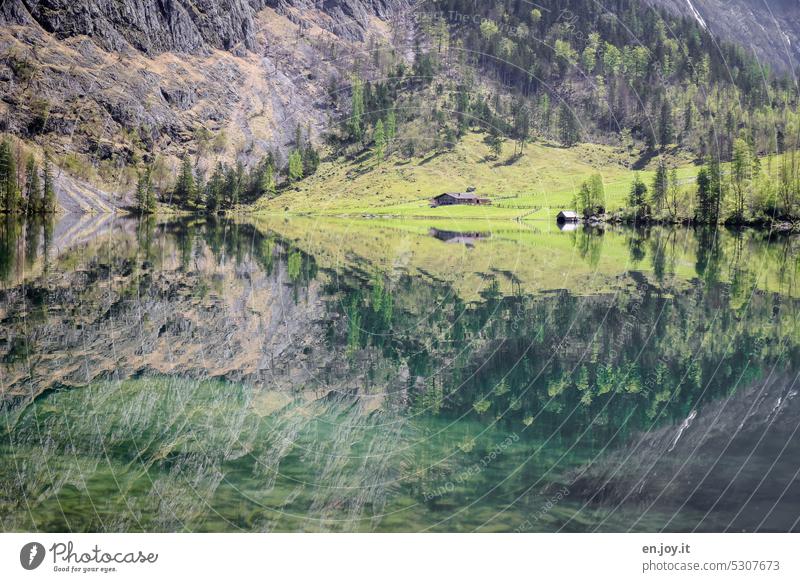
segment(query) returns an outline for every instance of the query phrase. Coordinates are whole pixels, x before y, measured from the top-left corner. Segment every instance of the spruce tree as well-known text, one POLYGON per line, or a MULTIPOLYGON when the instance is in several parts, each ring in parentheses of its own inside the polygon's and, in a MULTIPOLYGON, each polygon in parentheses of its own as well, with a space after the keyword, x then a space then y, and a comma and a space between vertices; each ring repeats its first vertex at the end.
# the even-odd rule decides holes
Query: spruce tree
POLYGON ((19 211, 21 204, 16 164, 10 141, 7 139, 0 144, 0 196, 2 196, 2 209, 7 213, 13 213, 19 211))
POLYGON ((668 100, 664 99, 661 107, 659 127, 659 140, 662 148, 664 148, 671 144, 674 140, 674 129, 672 117, 672 112, 670 104, 668 100))
POLYGON ((711 182, 708 169, 705 167, 701 167, 696 178, 697 190, 697 198, 696 219, 700 222, 707 223, 712 222, 712 218, 714 214, 715 201, 711 189, 711 182))
POLYGON ((45 154, 43 172, 43 189, 44 207, 43 209, 45 213, 54 213, 57 208, 57 201, 51 167, 50 158, 48 154, 45 154))
POLYGON ((358 75, 354 75, 352 81, 351 112, 349 122, 349 130, 351 138, 357 141, 361 140, 363 133, 363 122, 362 118, 364 114, 364 100, 363 83, 358 75))
POLYGON ((669 184, 669 177, 667 168, 663 160, 660 160, 654 178, 651 197, 652 203, 657 212, 662 209, 667 197, 667 192, 669 184))
POLYGON ((579 123, 573 111, 566 103, 562 103, 559 112, 559 138, 562 144, 566 147, 570 147, 578 143, 580 139, 580 128, 579 123))
POLYGON ((151 178, 151 169, 148 165, 140 175, 137 184, 136 196, 137 202, 137 209, 140 214, 153 214, 156 210, 156 200, 151 178))
POLYGON ((379 162, 383 161, 386 143, 386 138, 383 121, 379 119, 376 125, 374 136, 374 153, 379 162))
POLYGON ((196 202, 196 185, 191 161, 188 155, 184 155, 182 162, 181 169, 174 191, 175 202, 180 205, 194 206, 196 202))
POLYGON ((10 212, 11 210, 7 208, 6 197, 6 193, 10 176, 9 168, 11 156, 11 150, 8 140, 0 141, 0 211, 5 212, 10 212))
POLYGON ((753 170, 753 157, 750 146, 743 138, 737 138, 734 143, 733 148, 733 156, 731 167, 733 190, 735 194, 735 211, 737 220, 742 220, 744 216, 745 199, 752 180, 753 170))
POLYGON ((295 182, 303 178, 303 169, 302 158, 298 150, 293 150, 289 156, 288 165, 288 177, 290 182, 295 182))
POLYGON ((266 159, 262 164, 258 175, 257 194, 260 197, 271 197, 275 192, 275 187, 274 168, 271 159, 266 159))
POLYGON ((43 211, 42 188, 39 174, 39 170, 33 155, 30 155, 27 160, 26 167, 26 174, 25 193, 27 213, 30 215, 43 211))
POLYGON ((710 205, 707 223, 717 223, 720 217, 722 201, 725 195, 725 188, 722 177, 722 173, 719 159, 713 155, 709 155, 707 159, 709 186, 712 204, 710 205))
POLYGON ((221 206, 225 184, 225 170, 222 163, 218 162, 213 173, 206 186, 206 211, 211 214, 216 213, 221 206))
POLYGON ((629 198, 629 204, 634 210, 637 216, 641 216, 646 214, 647 208, 646 203, 647 187, 641 179, 637 172, 634 176, 634 181, 631 187, 629 198))
POLYGON ((396 116, 394 109, 391 109, 388 113, 385 126, 386 138, 387 146, 390 146, 396 136, 397 125, 396 116))

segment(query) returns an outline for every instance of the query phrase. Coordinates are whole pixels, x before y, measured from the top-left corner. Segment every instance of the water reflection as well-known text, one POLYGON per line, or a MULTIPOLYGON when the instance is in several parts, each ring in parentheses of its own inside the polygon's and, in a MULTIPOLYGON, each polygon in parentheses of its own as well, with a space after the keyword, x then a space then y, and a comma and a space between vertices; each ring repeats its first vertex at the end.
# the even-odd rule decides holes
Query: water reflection
POLYGON ((796 529, 800 508, 796 482, 796 380, 798 356, 797 240, 744 232, 617 228, 546 232, 536 227, 499 225, 464 258, 462 245, 443 245, 415 223, 362 223, 277 220, 255 224, 193 219, 160 222, 118 220, 85 237, 85 225, 56 231, 73 233, 53 252, 53 227, 6 224, 2 236, 2 409, 0 522, 4 530, 356 530, 522 531, 796 529))
POLYGON ((431 228, 429 231, 430 236, 447 243, 462 244, 469 246, 473 246, 475 242, 483 239, 487 239, 491 237, 491 232, 469 231, 462 232, 462 231, 441 230, 436 228, 431 228))

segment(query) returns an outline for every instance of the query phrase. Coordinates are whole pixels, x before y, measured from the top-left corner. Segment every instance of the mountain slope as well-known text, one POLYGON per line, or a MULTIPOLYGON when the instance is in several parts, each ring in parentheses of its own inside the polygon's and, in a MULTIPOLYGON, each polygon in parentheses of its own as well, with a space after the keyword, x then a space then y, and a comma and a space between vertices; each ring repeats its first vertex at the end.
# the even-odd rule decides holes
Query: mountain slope
POLYGON ((387 42, 388 20, 401 13, 406 0, 336 0, 320 4, 297 0, 123 0, 98 0, 76 3, 66 0, 9 0, 0 7, 0 129, 36 141, 45 142, 57 154, 88 154, 86 159, 75 160, 73 173, 88 179, 96 169, 119 180, 119 169, 134 163, 142 151, 179 157, 187 151, 213 150, 215 157, 253 159, 288 142, 299 122, 318 133, 333 106, 325 85, 349 71, 350 59, 332 58, 332 54, 352 55, 365 50, 365 42, 387 42))
MULTIPOLYGON (((407 0, 131 0, 6 0, 0 8, 0 129, 48 151, 77 184, 92 183, 85 192, 70 186, 72 207, 125 206, 145 165, 151 169, 156 192, 169 201, 180 158, 190 159, 196 182, 204 186, 219 162, 227 163, 226 175, 244 175, 237 165, 254 168, 268 159, 280 192, 303 178, 288 176, 288 156, 326 142, 327 162, 339 158, 359 164, 374 151, 376 128, 392 119, 392 135, 383 139, 386 153, 407 159, 450 151, 471 132, 485 132, 494 149, 515 140, 514 156, 530 141, 551 141, 569 147, 583 141, 627 150, 633 168, 644 169, 659 152, 730 158, 736 138, 747 134, 756 154, 778 153, 795 146, 796 92, 785 79, 772 78, 744 48, 718 42, 706 30, 733 20, 752 35, 743 37, 732 28, 728 37, 755 38, 758 0, 637 0, 617 0, 608 6, 582 0, 538 0, 536 7, 512 1, 430 0, 417 5, 407 0), (353 124, 357 86, 363 101, 357 124, 353 124), (98 191, 114 193, 101 201, 98 191), (661 8, 689 18, 674 18, 661 8)), ((220 208, 230 208, 274 190, 251 188, 245 201, 238 185, 220 208)), ((797 7, 775 0, 767 3, 792 29, 797 7)), ((303 159, 302 176, 314 174, 319 160, 312 166, 303 159)), ((766 55, 777 52, 757 38, 766 55)))
POLYGON ((795 0, 647 0, 653 4, 697 20, 705 28, 725 39, 736 43, 753 52, 760 61, 768 63, 778 70, 786 72, 794 71, 800 63, 800 4, 795 0))

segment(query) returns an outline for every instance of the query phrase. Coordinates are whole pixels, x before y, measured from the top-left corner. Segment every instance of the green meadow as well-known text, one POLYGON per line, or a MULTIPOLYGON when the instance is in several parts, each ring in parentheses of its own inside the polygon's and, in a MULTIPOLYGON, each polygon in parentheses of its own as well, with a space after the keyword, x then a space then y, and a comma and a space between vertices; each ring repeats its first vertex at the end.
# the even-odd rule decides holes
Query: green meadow
MULTIPOLYGON (((367 154, 353 160, 340 159, 322 163, 318 172, 270 200, 261 199, 250 209, 259 214, 280 213, 359 216, 363 215, 419 218, 508 220, 513 219, 531 219, 552 220, 560 210, 571 208, 574 196, 584 180, 594 174, 600 174, 604 181, 607 209, 612 210, 624 207, 635 173, 636 155, 624 148, 595 144, 581 144, 567 149, 550 142, 527 143, 523 155, 513 158, 510 143, 506 143, 502 154, 495 159, 479 133, 470 133, 450 151, 407 159, 394 154, 382 162, 367 154), (463 206, 430 208, 430 198, 446 191, 462 191, 469 186, 475 186, 479 194, 490 197, 493 205, 486 207, 463 206)), ((677 165, 680 182, 688 186, 693 183, 697 168, 688 159, 671 156, 670 163, 677 165)), ((647 184, 653 181, 655 157, 638 173, 647 184)))

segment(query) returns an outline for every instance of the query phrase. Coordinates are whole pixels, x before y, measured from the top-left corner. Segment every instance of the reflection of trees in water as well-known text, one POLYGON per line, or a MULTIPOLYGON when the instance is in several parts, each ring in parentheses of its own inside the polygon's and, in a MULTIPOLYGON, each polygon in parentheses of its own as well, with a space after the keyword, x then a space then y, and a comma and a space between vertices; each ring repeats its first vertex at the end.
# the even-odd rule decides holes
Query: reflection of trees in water
MULTIPOLYGON (((62 529, 65 522, 78 529, 365 529, 364 518, 382 511, 401 472, 417 466, 403 455, 425 458, 424 451, 400 452, 418 420, 462 418, 479 427, 492 423, 531 435, 556 435, 554 447, 566 446, 590 426, 590 439, 601 445, 650 424, 664 424, 751 382, 777 361, 791 368, 798 360, 797 300, 757 290, 755 256, 767 257, 778 278, 790 287, 797 267, 790 238, 768 246, 751 236, 655 229, 630 234, 629 250, 636 247, 649 258, 655 278, 631 272, 623 292, 583 296, 564 290, 530 295, 518 284, 512 296, 502 294, 496 272, 487 275, 477 301, 465 303, 449 285, 421 277, 389 277, 372 266, 355 262, 323 275, 329 350, 349 355, 340 362, 351 378, 346 395, 327 393, 318 385, 297 386, 277 404, 263 405, 264 394, 242 384, 142 378, 122 383, 110 381, 44 396, 27 408, 4 409, 12 433, 1 439, 17 453, 17 461, 1 467, 0 518, 5 529, 30 529, 29 504, 45 529, 62 529), (697 278, 689 282, 669 277, 685 248, 696 248, 697 278)), ((321 275, 315 259, 295 243, 246 225, 214 220, 161 224, 144 220, 137 225, 133 256, 113 255, 86 267, 87 286, 115 274, 147 294, 153 271, 169 257, 212 286, 216 266, 233 264, 237 277, 249 277, 253 268, 274 274, 297 295, 321 275), (212 269, 195 266, 210 256, 212 269)), ((598 264, 607 235, 576 231, 574 238, 585 260, 598 264)), ((474 434, 459 440, 459 451, 472 450, 474 434)), ((12 356, 35 349, 24 343, 6 351, 12 356)), ((35 299, 35 284, 26 297, 29 306, 35 299)), ((47 229, 36 237, 46 246, 47 229)))
POLYGON ((6 282, 10 280, 16 266, 17 252, 19 233, 21 232, 22 222, 15 215, 5 215, 0 218, 0 260, 0 280, 6 282))
POLYGON ((603 228, 597 228, 589 226, 573 231, 572 235, 575 240, 576 246, 580 255, 590 266, 595 267, 597 266, 602 253, 604 238, 603 236, 605 232, 603 228))
MULTIPOLYGON (((497 419, 516 427, 522 419, 552 427, 560 416, 571 414, 577 421, 561 429, 569 432, 593 422, 598 436, 615 432, 621 419, 630 418, 630 428, 680 418, 697 405, 725 395, 740 382, 755 379, 774 361, 797 362, 797 301, 757 290, 753 257, 763 254, 763 243, 737 233, 724 237, 703 228, 696 234, 698 281, 665 280, 667 272, 674 272, 677 254, 685 252, 691 231, 681 231, 688 240, 678 240, 677 231, 649 229, 630 234, 630 251, 643 254, 649 246, 655 281, 631 272, 635 286, 625 288, 624 293, 581 297, 566 291, 529 296, 502 296, 493 276, 480 293, 481 300, 468 306, 456 300, 424 312, 424 328, 419 328, 420 311, 394 310, 391 349, 382 351, 386 357, 409 364, 411 405, 449 415, 467 414, 486 420, 497 419), (441 391, 440 397, 432 399, 432 386, 441 391), (413 334, 403 334, 403 329, 415 329, 413 334)), ((365 279, 340 280, 339 290, 349 298, 341 302, 351 323, 367 302, 362 298, 365 279)), ((358 321, 359 346, 365 348, 388 331, 380 320, 358 321)), ((425 305, 427 296, 411 284, 395 289, 395 303, 425 305)), ((574 233, 588 257, 597 256, 603 236, 574 233)), ((436 282, 437 297, 453 297, 453 290, 436 282)), ((345 341, 352 345, 353 329, 345 341)), ((777 247, 792 243, 783 239, 777 247)), ((777 277, 786 277, 780 267, 777 277)))
POLYGON ((15 215, 3 215, 0 219, 0 282, 9 283, 13 281, 15 273, 21 275, 23 270, 31 270, 41 255, 43 259, 43 271, 47 271, 53 233, 54 219, 51 215, 43 216, 24 217, 15 215))

